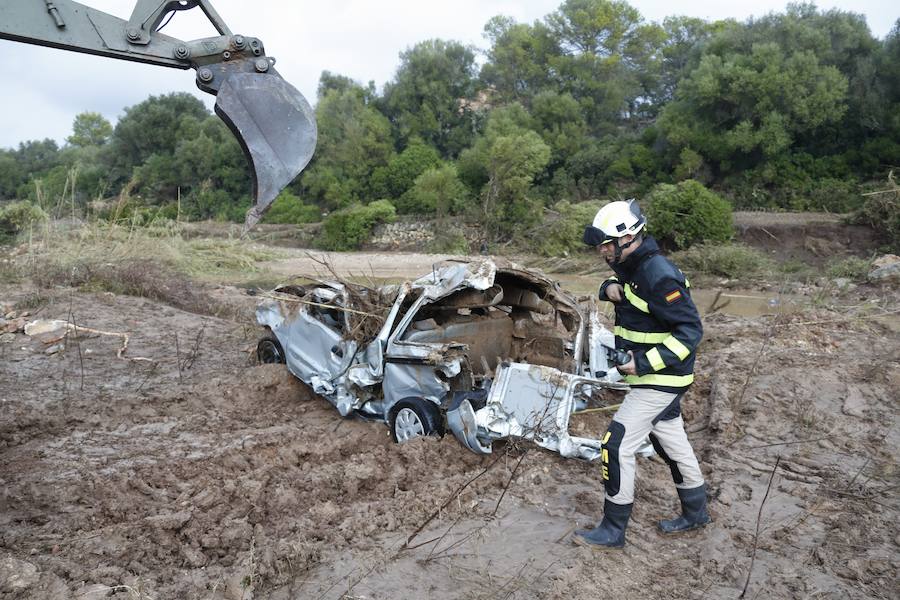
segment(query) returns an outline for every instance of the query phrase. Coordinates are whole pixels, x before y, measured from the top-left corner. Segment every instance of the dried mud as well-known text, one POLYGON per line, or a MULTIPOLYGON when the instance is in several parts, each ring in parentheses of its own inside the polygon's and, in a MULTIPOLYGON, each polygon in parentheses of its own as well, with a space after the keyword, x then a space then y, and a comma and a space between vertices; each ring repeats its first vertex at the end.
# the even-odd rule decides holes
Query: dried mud
MULTIPOLYGON (((745 584, 755 548, 747 598, 889 598, 898 596, 898 390, 900 386, 900 338, 878 325, 823 310, 750 319, 716 315, 706 318, 706 335, 698 360, 698 380, 684 401, 685 418, 710 488, 712 525, 679 537, 662 537, 654 523, 676 511, 677 499, 667 467, 658 459, 640 459, 636 504, 625 550, 598 552, 572 545, 571 530, 596 520, 603 508, 598 467, 524 445, 497 445, 493 457, 471 455, 450 436, 395 445, 383 424, 344 419, 279 366, 255 366, 253 351, 258 333, 250 317, 250 298, 242 323, 200 316, 146 300, 62 289, 49 292, 46 304, 32 311, 42 318, 73 320, 82 326, 131 334, 126 360, 117 358, 118 338, 70 337, 63 351, 48 356, 44 343, 18 333, 0 351, 0 598, 325 598, 738 598, 745 584)), ((0 285, 0 300, 17 302, 30 290, 0 285)), ((574 425, 601 434, 606 419, 592 417, 574 425)))

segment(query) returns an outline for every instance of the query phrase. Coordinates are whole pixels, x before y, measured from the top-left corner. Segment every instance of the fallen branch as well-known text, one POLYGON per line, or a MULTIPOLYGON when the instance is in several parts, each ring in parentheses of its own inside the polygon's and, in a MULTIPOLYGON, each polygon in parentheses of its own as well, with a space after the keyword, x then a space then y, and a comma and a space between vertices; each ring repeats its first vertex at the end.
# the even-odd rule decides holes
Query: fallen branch
POLYGON ((400 550, 409 549, 409 543, 431 523, 439 514, 471 484, 485 474, 505 456, 500 454, 484 469, 464 483, 437 509, 408 537, 406 542, 400 550))
POLYGON ((762 511, 770 491, 774 477, 782 457, 779 454, 772 469, 765 494, 760 504, 759 510, 756 522, 756 529, 753 542, 753 547, 751 557, 751 561, 746 581, 739 598, 744 598, 750 583, 752 572, 755 561, 755 556, 757 551, 760 526, 762 511))

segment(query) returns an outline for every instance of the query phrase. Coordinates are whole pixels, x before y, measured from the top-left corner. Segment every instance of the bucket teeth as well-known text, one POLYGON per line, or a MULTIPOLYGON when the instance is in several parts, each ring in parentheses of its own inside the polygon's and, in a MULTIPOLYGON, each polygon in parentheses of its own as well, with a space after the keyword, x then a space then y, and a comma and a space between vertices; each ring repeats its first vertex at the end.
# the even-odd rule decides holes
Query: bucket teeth
POLYGON ((265 73, 234 73, 223 83, 218 92, 215 110, 238 140, 252 167, 254 204, 247 212, 244 228, 245 233, 257 223, 280 192, 304 169, 311 159, 316 145, 317 131, 314 111, 301 93, 272 69, 265 73))

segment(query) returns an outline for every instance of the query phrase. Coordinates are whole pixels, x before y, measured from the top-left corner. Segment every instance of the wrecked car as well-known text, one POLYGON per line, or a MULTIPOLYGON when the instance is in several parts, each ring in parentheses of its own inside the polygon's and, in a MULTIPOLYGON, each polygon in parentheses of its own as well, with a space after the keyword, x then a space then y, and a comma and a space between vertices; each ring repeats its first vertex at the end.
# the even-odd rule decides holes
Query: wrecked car
POLYGON ((338 281, 279 287, 265 296, 256 309, 257 320, 267 331, 256 347, 260 363, 285 363, 289 371, 334 405, 342 417, 356 416, 388 423, 393 439, 400 443, 419 436, 442 435, 448 428, 463 445, 477 453, 490 454, 494 440, 521 437, 565 456, 593 460, 600 456, 601 440, 569 435, 569 417, 603 389, 627 389, 614 365, 614 335, 600 324, 595 302, 583 306, 551 280, 537 272, 508 263, 485 259, 439 263, 427 274, 414 281, 375 289, 338 281))

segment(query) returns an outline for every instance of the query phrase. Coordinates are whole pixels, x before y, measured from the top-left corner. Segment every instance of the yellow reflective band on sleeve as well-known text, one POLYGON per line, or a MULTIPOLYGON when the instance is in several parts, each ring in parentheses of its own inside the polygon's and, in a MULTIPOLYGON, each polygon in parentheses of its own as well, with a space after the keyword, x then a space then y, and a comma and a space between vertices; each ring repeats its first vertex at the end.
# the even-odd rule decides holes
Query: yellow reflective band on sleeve
POLYGON ((614 329, 614 334, 626 340, 637 343, 650 344, 659 344, 664 342, 671 334, 667 332, 641 332, 630 330, 617 325, 614 329))
POLYGON ((629 375, 624 378, 625 382, 632 385, 655 385, 671 387, 685 387, 689 385, 693 382, 694 378, 693 374, 687 375, 667 375, 650 374, 641 376, 629 375))
POLYGON ((664 362, 658 349, 655 347, 648 351, 647 351, 645 355, 649 362, 651 367, 655 371, 662 370, 666 366, 664 362))
POLYGON ((609 431, 607 431, 602 441, 602 444, 607 444, 611 436, 611 432, 609 431))
POLYGON ((663 345, 670 350, 682 361, 686 359, 691 353, 690 349, 672 335, 671 335, 661 342, 663 345))
POLYGON ((634 306, 639 310, 646 313, 649 313, 649 307, 647 302, 635 294, 632 290, 630 285, 626 285, 624 288, 625 294, 626 299, 634 306))
POLYGON ((690 288, 691 286, 689 281, 685 276, 685 288, 690 288))

